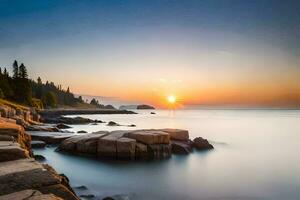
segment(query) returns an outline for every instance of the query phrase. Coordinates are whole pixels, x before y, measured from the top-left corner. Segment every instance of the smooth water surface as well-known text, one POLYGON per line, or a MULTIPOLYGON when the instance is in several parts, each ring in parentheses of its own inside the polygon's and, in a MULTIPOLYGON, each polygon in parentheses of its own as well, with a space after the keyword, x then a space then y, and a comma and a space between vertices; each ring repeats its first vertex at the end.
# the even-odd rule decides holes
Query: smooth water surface
POLYGON ((54 152, 54 148, 48 148, 44 150, 35 150, 35 153, 45 155, 48 161, 58 172, 66 174, 70 179, 72 186, 85 185, 90 189, 86 192, 94 194, 100 199, 105 196, 112 195, 119 195, 129 199, 151 200, 155 199, 178 200, 186 199, 197 200, 244 200, 264 199, 277 200, 300 200, 300 111, 294 110, 182 110, 176 111, 156 110, 156 115, 150 115, 150 111, 140 111, 135 115, 81 115, 85 117, 102 120, 107 122, 111 120, 124 125, 135 124, 136 128, 124 127, 110 127, 105 124, 93 125, 75 125, 72 131, 85 130, 89 132, 105 130, 153 128, 180 128, 189 130, 191 139, 200 136, 206 138, 214 144, 215 150, 204 152, 195 152, 187 156, 173 156, 168 160, 148 162, 136 162, 114 161, 106 162, 54 152))

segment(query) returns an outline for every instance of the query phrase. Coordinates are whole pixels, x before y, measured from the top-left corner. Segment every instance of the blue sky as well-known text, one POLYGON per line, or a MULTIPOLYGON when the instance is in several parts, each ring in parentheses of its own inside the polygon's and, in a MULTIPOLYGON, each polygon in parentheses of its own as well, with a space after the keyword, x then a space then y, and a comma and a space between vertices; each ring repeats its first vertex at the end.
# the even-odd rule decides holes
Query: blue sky
POLYGON ((1 66, 10 66, 15 58, 28 66, 31 77, 35 78, 39 75, 43 80, 47 79, 70 86, 77 93, 107 96, 120 96, 128 99, 137 98, 143 100, 142 96, 150 96, 154 93, 177 93, 187 96, 182 90, 190 90, 191 86, 196 88, 189 93, 198 92, 202 94, 213 89, 217 99, 217 88, 224 86, 228 94, 232 96, 234 90, 247 90, 253 92, 249 86, 258 83, 264 87, 261 92, 273 90, 285 90, 290 93, 297 92, 299 84, 296 78, 299 74, 300 36, 300 1, 241 0, 173 1, 169 0, 151 1, 119 1, 109 0, 105 1, 95 0, 80 1, 74 0, 52 0, 48 1, 24 0, 1 0, 0 9, 0 52, 1 66), (125 82, 132 91, 126 92, 121 89, 125 82), (236 86, 244 85, 243 89, 236 86))

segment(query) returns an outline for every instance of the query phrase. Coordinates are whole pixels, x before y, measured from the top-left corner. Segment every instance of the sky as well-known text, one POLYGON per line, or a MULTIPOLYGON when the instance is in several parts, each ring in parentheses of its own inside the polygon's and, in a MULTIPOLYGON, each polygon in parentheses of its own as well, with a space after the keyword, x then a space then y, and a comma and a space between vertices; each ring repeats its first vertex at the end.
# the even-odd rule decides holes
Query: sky
POLYGON ((31 78, 36 79, 39 75, 43 81, 50 80, 65 87, 69 86, 74 93, 98 96, 115 97, 128 101, 136 101, 148 103, 158 106, 166 106, 166 96, 175 95, 180 105, 225 105, 248 106, 300 106, 300 1, 262 0, 173 0, 135 0, 88 0, 84 1, 76 0, 0 0, 0 66, 10 68, 15 59, 27 66, 31 78))

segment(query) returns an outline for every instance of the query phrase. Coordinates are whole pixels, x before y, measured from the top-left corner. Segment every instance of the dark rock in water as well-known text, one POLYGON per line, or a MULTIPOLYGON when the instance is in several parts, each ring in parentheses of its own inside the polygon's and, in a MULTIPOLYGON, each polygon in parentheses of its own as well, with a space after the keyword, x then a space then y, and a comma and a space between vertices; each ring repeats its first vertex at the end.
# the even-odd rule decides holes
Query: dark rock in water
POLYGON ((67 129, 71 128, 71 127, 62 123, 60 123, 55 126, 59 129, 67 129))
POLYGON ((90 124, 92 125, 98 125, 98 123, 96 122, 92 123, 90 124))
POLYGON ((82 130, 81 131, 77 131, 77 133, 88 133, 86 131, 82 130))
POLYGON ((157 114, 155 112, 151 112, 150 114, 157 114))
POLYGON ((148 105, 139 105, 138 104, 137 109, 156 109, 152 106, 148 105))
POLYGON ((106 197, 101 200, 116 200, 111 197, 106 197))
POLYGON ((87 190, 88 188, 86 186, 82 185, 80 186, 73 187, 75 188, 73 189, 82 190, 87 190))
POLYGON ((35 160, 40 161, 45 161, 46 159, 44 156, 40 155, 34 155, 35 160))
POLYGON ((172 140, 171 143, 172 153, 177 154, 188 154, 192 152, 192 141, 186 141, 172 140))
POLYGON ((106 105, 102 108, 107 109, 116 109, 114 106, 110 105, 106 105))
POLYGON ((119 124, 113 121, 109 121, 107 125, 110 126, 121 126, 119 124))
POLYGON ((94 120, 86 118, 81 117, 77 117, 71 118, 73 117, 56 116, 47 116, 43 118, 43 122, 47 123, 58 124, 56 123, 63 124, 86 124, 95 122, 94 120))
POLYGON ((209 141, 201 137, 198 137, 194 139, 193 142, 193 147, 199 150, 207 150, 215 148, 212 146, 214 145, 212 145, 208 142, 209 141))
POLYGON ((136 125, 134 124, 130 124, 132 125, 128 125, 128 127, 136 127, 136 125))
POLYGON ((95 198, 95 195, 91 194, 83 194, 79 196, 86 199, 91 199, 95 198))
POLYGON ((42 141, 36 141, 38 140, 34 141, 31 141, 31 147, 34 148, 45 148, 46 144, 46 143, 42 141))

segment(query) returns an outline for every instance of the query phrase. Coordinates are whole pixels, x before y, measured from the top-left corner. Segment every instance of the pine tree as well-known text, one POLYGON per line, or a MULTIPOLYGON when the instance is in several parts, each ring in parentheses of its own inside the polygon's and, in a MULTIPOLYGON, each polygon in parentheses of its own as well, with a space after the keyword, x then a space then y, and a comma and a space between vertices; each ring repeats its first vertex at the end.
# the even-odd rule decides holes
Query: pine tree
POLYGON ((23 79, 27 79, 28 77, 27 69, 26 68, 24 64, 22 63, 19 68, 19 77, 23 79))
POLYGON ((4 68, 4 70, 3 74, 5 77, 9 77, 9 74, 6 68, 4 68))
POLYGON ((19 69, 17 61, 15 60, 13 64, 13 78, 16 79, 19 77, 19 69))
POLYGON ((42 83, 42 81, 40 77, 38 77, 37 82, 40 86, 42 83))

